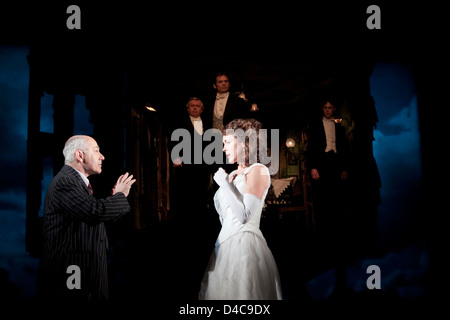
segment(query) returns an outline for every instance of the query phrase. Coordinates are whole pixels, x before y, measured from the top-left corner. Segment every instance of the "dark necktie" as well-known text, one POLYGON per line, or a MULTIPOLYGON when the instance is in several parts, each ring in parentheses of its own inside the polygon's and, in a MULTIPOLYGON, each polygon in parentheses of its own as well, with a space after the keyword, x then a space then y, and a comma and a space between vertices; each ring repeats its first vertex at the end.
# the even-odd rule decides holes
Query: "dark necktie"
POLYGON ((89 182, 88 187, 91 194, 92 196, 93 194, 93 190, 91 185, 89 182))

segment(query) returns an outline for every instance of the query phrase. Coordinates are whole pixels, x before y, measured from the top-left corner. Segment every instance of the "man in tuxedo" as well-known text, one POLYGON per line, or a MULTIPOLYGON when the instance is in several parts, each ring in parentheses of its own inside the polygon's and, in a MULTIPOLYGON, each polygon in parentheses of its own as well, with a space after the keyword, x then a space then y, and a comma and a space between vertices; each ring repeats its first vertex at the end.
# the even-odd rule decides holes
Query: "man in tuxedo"
MULTIPOLYGON (((224 126, 233 120, 239 118, 252 118, 255 116, 250 113, 250 105, 242 98, 237 95, 230 93, 231 84, 230 82, 230 78, 226 72, 218 72, 215 77, 213 87, 215 90, 215 94, 212 99, 208 100, 207 108, 205 112, 205 118, 210 124, 209 126, 222 132, 224 126)), ((226 172, 230 173, 237 168, 237 164, 228 164, 225 153, 222 154, 222 163, 212 165, 211 170, 213 174, 219 167, 223 167, 226 172)), ((216 184, 215 184, 214 190, 218 189, 216 184)))
POLYGON ((65 164, 50 183, 46 194, 43 219, 43 249, 37 277, 37 297, 41 299, 70 301, 75 300, 88 301, 109 300, 107 265, 108 240, 104 223, 116 220, 131 211, 127 198, 131 187, 135 180, 132 175, 126 173, 120 176, 112 189, 111 196, 101 199, 95 199, 88 177, 95 174, 100 174, 102 170, 102 162, 106 158, 100 153, 100 149, 93 137, 81 135, 76 135, 66 141, 63 151, 65 164))
POLYGON ((203 102, 198 97, 191 97, 186 105, 187 112, 175 126, 172 131, 172 135, 179 128, 189 135, 189 144, 185 144, 184 138, 171 140, 169 144, 170 148, 174 179, 172 185, 175 189, 173 193, 174 197, 173 201, 175 214, 177 220, 187 220, 191 222, 194 220, 203 220, 206 211, 208 191, 210 180, 210 172, 209 167, 205 162, 203 158, 203 152, 204 146, 210 142, 208 141, 203 142, 203 134, 208 128, 201 116, 204 110, 203 102), (190 148, 183 148, 182 152, 178 152, 180 149, 173 150, 179 143, 190 148), (184 212, 186 211, 192 211, 192 213, 184 212))
POLYGON ((176 228, 176 246, 180 253, 177 257, 183 262, 183 268, 176 267, 177 285, 179 289, 176 293, 182 299, 196 299, 203 274, 207 264, 219 226, 217 224, 217 214, 208 210, 211 194, 209 189, 211 176, 210 166, 205 161, 203 157, 203 148, 211 142, 207 141, 203 142, 203 135, 208 128, 202 116, 205 107, 198 97, 191 97, 186 104, 186 113, 174 127, 171 134, 169 146, 172 163, 171 186, 171 209, 176 228), (185 143, 185 138, 190 143, 185 143), (179 146, 183 146, 182 151, 179 146))
POLYGON ((227 73, 223 72, 216 73, 216 75, 213 87, 216 92, 214 99, 208 105, 207 113, 205 114, 207 121, 211 121, 211 127, 221 131, 226 124, 237 118, 251 118, 250 109, 250 105, 242 98, 236 95, 230 93, 230 79, 227 73))
POLYGON ((347 290, 345 243, 345 216, 344 199, 349 167, 349 147, 346 130, 334 116, 336 109, 334 104, 326 98, 322 103, 322 116, 311 123, 308 144, 308 166, 311 171, 315 213, 316 228, 319 238, 324 246, 324 250, 330 250, 331 261, 335 269, 336 280, 334 293, 338 294, 347 290))

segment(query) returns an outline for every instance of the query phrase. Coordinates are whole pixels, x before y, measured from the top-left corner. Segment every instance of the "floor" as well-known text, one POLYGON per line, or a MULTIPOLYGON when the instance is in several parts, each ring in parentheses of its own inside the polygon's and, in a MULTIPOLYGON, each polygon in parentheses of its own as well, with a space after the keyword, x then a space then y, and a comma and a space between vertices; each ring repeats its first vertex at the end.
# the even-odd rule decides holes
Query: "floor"
MULTIPOLYGON (((196 301, 200 282, 220 227, 216 220, 210 220, 208 227, 198 229, 185 223, 178 224, 172 221, 159 222, 143 230, 134 230, 111 248, 110 272, 111 282, 111 297, 119 300, 123 298, 141 298, 152 300, 196 301)), ((369 276, 366 270, 369 264, 381 264, 383 272, 398 273, 397 278, 401 278, 403 271, 409 274, 425 274, 427 267, 426 249, 419 246, 402 252, 385 255, 363 245, 361 241, 354 241, 347 246, 347 256, 346 260, 347 270, 348 291, 340 292, 333 292, 335 282, 334 271, 327 249, 315 236, 313 230, 308 230, 302 220, 297 218, 287 219, 278 219, 262 218, 261 229, 277 262, 283 287, 284 301, 328 301, 339 297, 352 298, 370 294, 365 282, 369 276)), ((419 275, 417 279, 410 280, 419 282, 418 287, 410 293, 407 289, 413 286, 404 283, 403 293, 394 286, 388 284, 388 278, 384 283, 388 290, 380 290, 388 299, 419 298, 426 294, 420 284, 421 279, 419 275)))
MULTIPOLYGON (((312 231, 307 229, 302 220, 294 217, 283 219, 264 217, 261 221, 261 229, 277 262, 284 296, 281 302, 270 302, 272 313, 294 312, 300 306, 307 309, 322 310, 322 306, 328 306, 336 302, 340 305, 360 306, 365 304, 382 306, 389 305, 407 305, 408 310, 418 302, 426 301, 430 293, 427 282, 428 276, 429 260, 426 243, 417 243, 393 252, 378 252, 369 249, 358 238, 348 243, 347 262, 348 289, 336 292, 334 288, 335 281, 334 270, 326 251, 312 231), (381 290, 368 290, 366 283, 368 276, 367 269, 368 265, 378 265, 382 271, 381 290)), ((211 215, 212 219, 199 228, 185 222, 179 223, 170 220, 154 223, 143 229, 124 228, 117 224, 114 229, 109 229, 110 241, 109 275, 110 279, 110 292, 112 305, 124 305, 139 309, 153 310, 162 308, 174 313, 188 305, 193 306, 203 305, 197 299, 200 282, 220 227, 215 215, 211 215)), ((36 267, 35 258, 32 266, 17 266, 28 272, 22 274, 29 285, 25 290, 12 283, 10 291, 2 291, 2 299, 16 297, 32 301, 33 276, 36 267), (25 296, 20 297, 20 289, 25 296)))

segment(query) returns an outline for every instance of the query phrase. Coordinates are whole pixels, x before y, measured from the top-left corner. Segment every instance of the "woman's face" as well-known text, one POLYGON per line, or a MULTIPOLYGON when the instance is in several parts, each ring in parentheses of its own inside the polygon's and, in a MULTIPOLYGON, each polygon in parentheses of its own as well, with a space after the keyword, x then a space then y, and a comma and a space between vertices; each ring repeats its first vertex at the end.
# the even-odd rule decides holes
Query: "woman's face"
POLYGON ((237 162, 237 139, 235 135, 224 135, 223 138, 223 150, 225 153, 229 163, 233 163, 237 162))

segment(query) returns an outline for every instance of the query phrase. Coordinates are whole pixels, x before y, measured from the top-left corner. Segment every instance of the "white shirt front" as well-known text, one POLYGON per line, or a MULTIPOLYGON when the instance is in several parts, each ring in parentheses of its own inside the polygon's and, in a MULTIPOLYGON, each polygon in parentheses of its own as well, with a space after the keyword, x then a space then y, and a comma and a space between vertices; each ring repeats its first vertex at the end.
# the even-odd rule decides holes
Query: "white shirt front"
POLYGON ((190 118, 195 130, 201 135, 203 134, 203 126, 202 122, 201 117, 196 118, 191 116, 190 117, 190 118))
POLYGON ((216 95, 215 105, 214 106, 214 113, 217 118, 222 119, 223 117, 224 112, 228 97, 229 97, 229 92, 225 93, 216 95))
POLYGON ((326 147, 325 152, 328 152, 332 150, 337 153, 336 145, 335 124, 334 119, 328 119, 324 117, 323 117, 322 121, 324 126, 326 137, 326 147))

